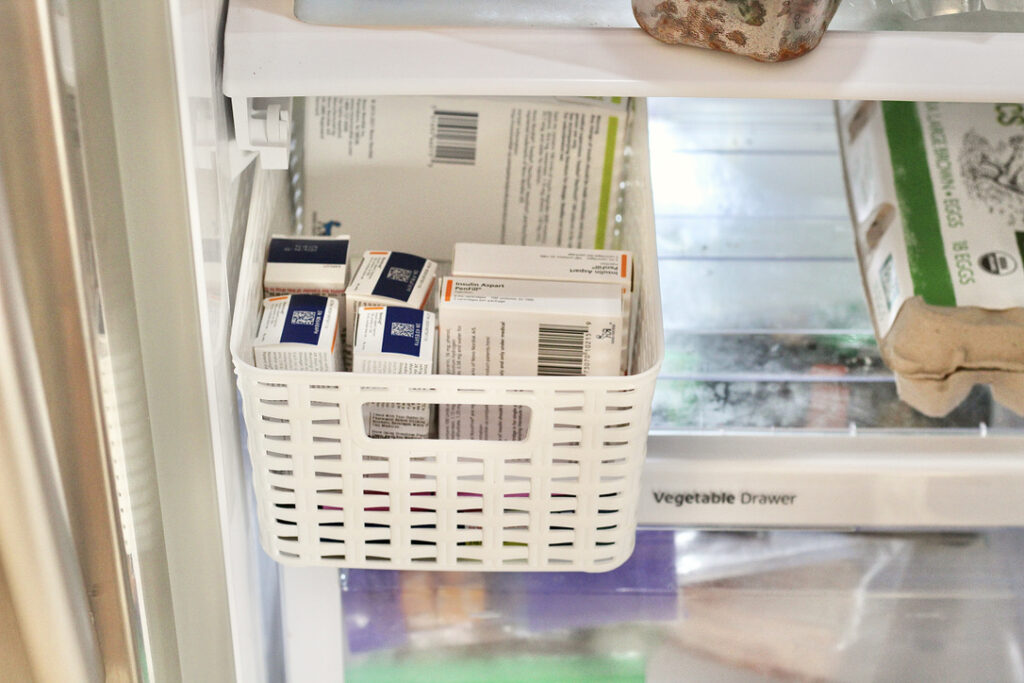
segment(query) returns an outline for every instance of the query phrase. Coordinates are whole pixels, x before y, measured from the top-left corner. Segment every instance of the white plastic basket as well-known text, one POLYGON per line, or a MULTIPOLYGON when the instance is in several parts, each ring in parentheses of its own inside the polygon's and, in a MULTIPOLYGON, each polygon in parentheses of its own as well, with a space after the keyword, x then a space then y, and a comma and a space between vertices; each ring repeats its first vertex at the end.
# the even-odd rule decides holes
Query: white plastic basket
POLYGON ((289 564, 406 569, 481 570, 610 570, 627 560, 633 548, 640 475, 645 454, 655 379, 665 352, 652 209, 645 105, 641 100, 634 115, 623 207, 622 248, 634 252, 638 309, 633 352, 634 375, 618 377, 379 376, 363 374, 272 371, 254 368, 251 343, 258 326, 263 262, 270 233, 290 231, 290 199, 285 171, 258 173, 251 206, 230 343, 243 404, 263 548, 278 561, 289 564), (370 439, 364 431, 362 405, 369 402, 523 405, 531 409, 528 438, 518 442, 370 439))

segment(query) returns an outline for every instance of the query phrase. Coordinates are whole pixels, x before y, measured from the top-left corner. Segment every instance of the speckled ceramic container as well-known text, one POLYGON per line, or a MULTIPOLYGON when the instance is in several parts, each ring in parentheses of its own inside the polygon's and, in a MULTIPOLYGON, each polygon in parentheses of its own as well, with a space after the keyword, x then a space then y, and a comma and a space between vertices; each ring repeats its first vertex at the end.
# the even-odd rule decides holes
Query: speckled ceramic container
POLYGON ((785 61, 801 56, 818 45, 841 0, 633 0, 634 14, 641 27, 655 38, 666 43, 691 45, 730 52, 767 62, 785 61))

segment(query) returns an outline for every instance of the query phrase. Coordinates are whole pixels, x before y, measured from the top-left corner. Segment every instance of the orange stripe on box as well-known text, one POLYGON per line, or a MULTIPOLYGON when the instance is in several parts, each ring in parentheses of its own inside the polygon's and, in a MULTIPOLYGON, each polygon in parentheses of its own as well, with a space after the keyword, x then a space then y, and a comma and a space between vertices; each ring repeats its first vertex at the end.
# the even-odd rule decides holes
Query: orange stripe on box
POLYGON ((626 277, 627 262, 628 258, 627 254, 622 254, 621 256, 620 273, 620 277, 626 277))
POLYGON ((389 253, 390 252, 384 251, 370 251, 369 254, 374 255, 385 255, 389 253))
POLYGON ((385 308, 382 306, 377 306, 369 307, 365 306, 360 308, 363 310, 368 310, 366 311, 377 310, 382 310, 385 308))
POLYGON ((452 288, 453 281, 449 279, 446 284, 445 299, 446 302, 449 302, 451 298, 452 288))
POLYGON ((287 295, 285 296, 281 296, 270 298, 269 301, 278 301, 285 300, 289 297, 287 295))
POLYGON ((436 277, 435 280, 431 282, 424 296, 420 306, 420 310, 424 310, 436 281, 436 277))

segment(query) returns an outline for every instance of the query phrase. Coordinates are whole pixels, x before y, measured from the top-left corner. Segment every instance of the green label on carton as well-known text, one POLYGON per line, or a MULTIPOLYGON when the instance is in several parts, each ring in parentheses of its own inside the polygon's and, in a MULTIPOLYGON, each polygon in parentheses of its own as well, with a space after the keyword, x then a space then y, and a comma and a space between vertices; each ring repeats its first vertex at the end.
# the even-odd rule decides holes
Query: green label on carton
POLYGON ((920 296, 929 304, 955 307, 956 301, 943 243, 939 214, 935 203, 934 192, 922 127, 915 104, 910 102, 884 102, 882 106, 900 212, 902 217, 909 265, 914 285, 914 294, 920 296))
POLYGON ((943 306, 979 306, 996 310, 1024 306, 1024 251, 1021 247, 1020 231, 1024 231, 1024 116, 1020 121, 1006 112, 1024 111, 1024 106, 1011 104, 967 104, 884 102, 882 110, 913 293, 929 304, 943 306))

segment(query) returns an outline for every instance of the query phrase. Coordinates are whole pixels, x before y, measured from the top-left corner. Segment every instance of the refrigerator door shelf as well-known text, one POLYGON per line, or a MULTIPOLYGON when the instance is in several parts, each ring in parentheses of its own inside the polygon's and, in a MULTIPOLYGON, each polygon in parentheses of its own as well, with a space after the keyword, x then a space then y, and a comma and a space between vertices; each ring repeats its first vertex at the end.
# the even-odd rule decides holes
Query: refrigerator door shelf
MULTIPOLYGON (((256 328, 262 299, 262 274, 268 236, 285 230, 292 217, 290 183, 283 172, 268 172, 256 179, 230 342, 247 429, 263 546, 279 563, 374 568, 510 571, 606 571, 626 560, 633 546, 635 500, 650 421, 649 405, 664 352, 661 305, 650 190, 645 101, 637 101, 627 133, 630 172, 623 184, 622 248, 633 252, 637 299, 633 374, 613 377, 470 377, 439 374, 417 377, 270 370, 254 367, 251 331, 256 328), (361 405, 367 402, 419 403, 426 394, 436 404, 522 405, 529 408, 531 425, 522 441, 483 441, 476 439, 373 439, 364 432, 361 405)), ((435 230, 439 253, 450 253, 454 233, 435 230)))

